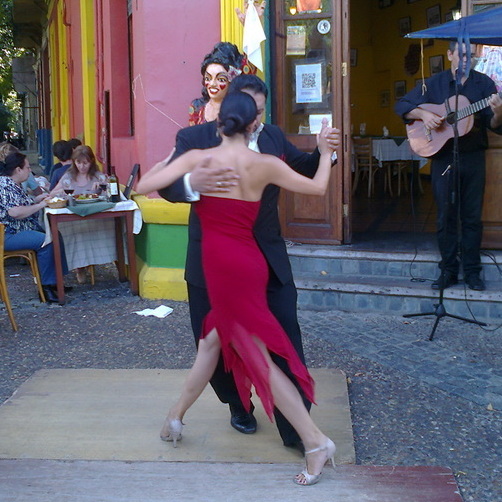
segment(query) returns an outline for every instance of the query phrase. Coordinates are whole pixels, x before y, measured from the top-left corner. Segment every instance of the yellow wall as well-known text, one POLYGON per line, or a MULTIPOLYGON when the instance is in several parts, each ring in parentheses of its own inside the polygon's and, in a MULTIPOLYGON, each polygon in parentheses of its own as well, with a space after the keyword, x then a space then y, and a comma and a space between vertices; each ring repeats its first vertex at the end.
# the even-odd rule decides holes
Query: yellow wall
MULTIPOLYGON (((366 135, 382 135, 383 126, 387 126, 392 136, 405 135, 405 127, 400 118, 394 113, 395 95, 395 81, 406 81, 406 91, 411 90, 421 76, 421 69, 413 75, 407 75, 404 65, 405 58, 411 44, 420 44, 420 39, 403 39, 399 33, 399 20, 409 16, 411 20, 411 32, 427 28, 426 12, 428 8, 439 4, 441 8, 441 22, 445 22, 445 15, 454 5, 454 1, 422 0, 409 4, 403 0, 395 0, 392 6, 380 9, 378 0, 351 0, 351 39, 350 46, 357 50, 357 66, 351 68, 351 114, 354 134, 359 134, 359 123, 366 123, 366 135), (390 97, 388 106, 381 107, 381 91, 388 91, 390 97)), ((437 55, 444 55, 444 69, 449 68, 446 56, 447 42, 435 40, 431 46, 425 47, 423 64, 425 77, 429 77, 429 57, 437 55)))
POLYGON ((95 32, 95 22, 93 2, 80 2, 81 23, 82 65, 82 80, 84 127, 84 139, 86 144, 92 147, 93 151, 98 151, 96 142, 97 136, 96 131, 97 117, 96 102, 97 104, 96 89, 95 32))
POLYGON ((55 3, 52 19, 52 27, 49 31, 50 73, 51 97, 51 115, 53 140, 69 137, 70 130, 69 113, 70 109, 69 100, 69 84, 70 64, 67 43, 67 37, 66 28, 63 23, 63 1, 55 3))
POLYGON ((235 8, 243 9, 244 2, 241 0, 220 0, 221 28, 221 40, 234 43, 242 53, 243 28, 241 23, 239 22, 235 12, 235 8))

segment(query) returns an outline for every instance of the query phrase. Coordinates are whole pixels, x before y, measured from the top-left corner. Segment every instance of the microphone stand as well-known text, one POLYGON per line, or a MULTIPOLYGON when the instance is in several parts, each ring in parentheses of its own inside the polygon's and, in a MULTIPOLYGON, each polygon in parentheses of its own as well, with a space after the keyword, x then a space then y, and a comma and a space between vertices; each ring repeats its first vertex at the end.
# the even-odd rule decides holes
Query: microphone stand
MULTIPOLYGON (((449 198, 443 202, 446 206, 446 210, 443 213, 445 232, 447 234, 449 219, 449 215, 451 208, 456 206, 457 210, 456 220, 457 230, 457 249, 461 251, 461 231, 460 208, 460 202, 457 198, 460 181, 459 166, 459 146, 458 123, 458 114, 457 116, 459 91, 458 80, 456 76, 458 69, 455 72, 455 98, 454 119, 452 124, 454 133, 453 142, 453 161, 442 174, 442 176, 447 176, 447 190, 449 193, 449 198)), ((447 312, 443 302, 444 298, 445 269, 442 265, 439 281, 440 286, 439 295, 439 303, 433 304, 434 310, 427 312, 420 313, 404 314, 404 318, 434 315, 436 318, 431 332, 428 339, 432 341, 439 322, 444 317, 448 317, 474 324, 486 327, 486 323, 451 314, 447 312)), ((448 115, 450 114, 448 98, 446 104, 448 115)))

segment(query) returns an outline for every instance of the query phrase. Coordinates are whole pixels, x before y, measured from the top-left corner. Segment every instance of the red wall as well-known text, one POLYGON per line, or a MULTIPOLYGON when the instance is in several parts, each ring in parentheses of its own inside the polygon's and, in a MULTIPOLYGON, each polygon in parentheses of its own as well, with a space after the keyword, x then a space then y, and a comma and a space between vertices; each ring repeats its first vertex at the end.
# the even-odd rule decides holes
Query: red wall
POLYGON ((129 136, 129 89, 127 61, 127 25, 116 20, 126 18, 124 0, 95 0, 97 16, 102 16, 102 42, 99 35, 101 22, 97 23, 97 49, 98 53, 97 76, 98 101, 102 100, 102 92, 109 88, 111 95, 111 112, 112 134, 111 158, 123 183, 126 179, 134 163, 141 163, 141 172, 146 172, 154 163, 166 157, 174 145, 176 133, 180 127, 188 126, 188 107, 192 99, 200 95, 200 64, 203 58, 220 39, 220 0, 194 0, 187 2, 179 2, 160 0, 144 2, 133 1, 133 58, 135 135, 129 136))

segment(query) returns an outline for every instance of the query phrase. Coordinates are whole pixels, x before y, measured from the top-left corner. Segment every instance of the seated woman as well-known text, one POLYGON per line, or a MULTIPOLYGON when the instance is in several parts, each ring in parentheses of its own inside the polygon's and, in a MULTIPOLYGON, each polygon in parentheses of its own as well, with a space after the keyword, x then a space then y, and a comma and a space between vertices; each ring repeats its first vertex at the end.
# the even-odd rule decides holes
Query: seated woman
POLYGON ((106 175, 100 172, 97 165, 95 156, 91 148, 86 145, 82 145, 75 148, 72 155, 72 164, 62 177, 50 194, 51 197, 61 194, 66 190, 73 190, 74 195, 87 194, 99 194, 101 191, 99 184, 106 184, 106 175))
MULTIPOLYGON (((29 195, 36 196, 46 193, 45 185, 41 186, 33 174, 30 169, 29 177, 22 184, 23 188, 29 195)), ((5 158, 10 154, 16 152, 20 152, 18 148, 12 144, 8 142, 0 143, 0 161, 5 161, 5 158)), ((40 179, 45 180, 42 176, 40 179)))
MULTIPOLYGON (((100 194, 102 190, 99 185, 106 185, 107 181, 106 175, 98 170, 98 168, 93 150, 88 145, 80 145, 73 150, 72 159, 72 163, 68 170, 65 172, 56 186, 50 193, 50 197, 61 194, 65 191, 72 190, 74 195, 89 194, 100 194)), ((76 276, 78 284, 84 284, 86 281, 86 267, 76 267, 76 276)))
MULTIPOLYGON (((51 302, 57 302, 56 285, 56 276, 54 258, 53 243, 43 245, 45 238, 45 232, 38 222, 38 212, 46 206, 47 194, 42 194, 34 198, 34 204, 21 186, 23 182, 27 180, 31 172, 28 160, 25 155, 19 152, 8 154, 4 162, 0 162, 0 223, 5 224, 5 242, 4 247, 6 251, 13 251, 23 249, 32 249, 36 251, 43 289, 47 300, 51 302)), ((63 274, 68 273, 63 243, 61 238, 63 274)))
POLYGON ((228 42, 220 42, 213 48, 212 52, 206 55, 201 65, 202 83, 202 97, 193 100, 189 109, 189 126, 195 125, 216 120, 223 100, 227 93, 229 84, 234 77, 241 73, 255 73, 256 69, 248 64, 246 56, 240 53, 237 46, 228 42))

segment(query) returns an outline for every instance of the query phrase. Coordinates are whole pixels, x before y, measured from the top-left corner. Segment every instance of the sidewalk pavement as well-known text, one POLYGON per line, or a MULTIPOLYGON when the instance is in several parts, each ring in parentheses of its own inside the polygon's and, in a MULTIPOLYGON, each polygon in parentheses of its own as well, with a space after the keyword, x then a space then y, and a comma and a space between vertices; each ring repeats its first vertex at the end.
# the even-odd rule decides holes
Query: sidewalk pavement
MULTIPOLYGON (((502 499, 501 469, 502 431, 501 411, 502 381, 500 331, 491 326, 485 329, 452 319, 441 319, 433 341, 428 341, 434 318, 405 319, 401 317, 350 313, 300 311, 307 365, 313 368, 336 368, 345 372, 348 378, 357 465, 407 466, 422 465, 451 467, 465 501, 492 502, 502 499)), ((7 275, 21 275, 9 278, 9 290, 20 332, 12 333, 4 308, 0 307, 0 395, 2 403, 35 371, 46 368, 188 368, 195 355, 186 303, 181 302, 144 300, 130 295, 126 284, 117 283, 113 267, 98 266, 96 286, 79 285, 72 279, 67 282, 75 287, 65 306, 39 304, 28 269, 15 263, 7 265, 7 275), (175 311, 164 319, 138 316, 132 312, 162 304, 170 305, 175 311)))

